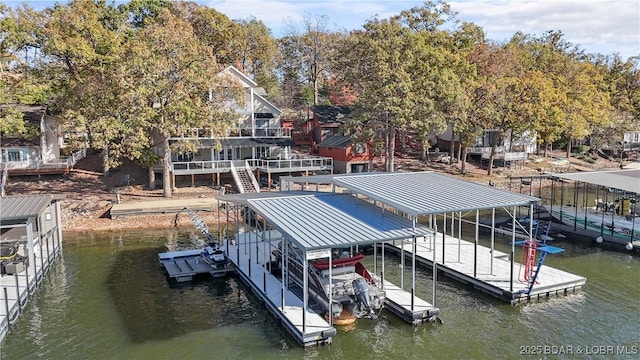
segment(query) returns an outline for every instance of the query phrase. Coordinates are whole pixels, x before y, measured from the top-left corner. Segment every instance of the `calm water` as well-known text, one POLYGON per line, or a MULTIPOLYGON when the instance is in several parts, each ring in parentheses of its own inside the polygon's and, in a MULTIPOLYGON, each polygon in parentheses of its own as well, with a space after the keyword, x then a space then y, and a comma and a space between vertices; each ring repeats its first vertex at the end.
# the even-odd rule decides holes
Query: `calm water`
MULTIPOLYGON (((627 254, 559 243, 568 250, 563 254, 547 257, 546 264, 587 277, 587 283, 578 294, 513 307, 443 277, 439 277, 437 304, 441 309, 442 324, 429 324, 413 327, 384 311, 378 321, 360 320, 353 328, 340 329, 331 346, 303 350, 291 339, 239 280, 233 277, 222 279, 203 278, 191 284, 171 286, 163 275, 157 261, 157 252, 166 251, 166 245, 180 248, 194 245, 193 234, 179 230, 83 235, 66 235, 63 253, 0 348, 1 359, 192 359, 345 359, 556 358, 552 353, 569 350, 574 353, 559 357, 570 358, 585 351, 594 358, 611 358, 616 351, 627 354, 616 358, 638 358, 640 342, 640 259, 627 254)), ((420 269, 418 294, 431 301, 431 275, 420 269)), ((386 271, 391 280, 400 276, 397 261, 388 257, 386 271)), ((506 242, 499 242, 498 249, 507 250, 506 242)))

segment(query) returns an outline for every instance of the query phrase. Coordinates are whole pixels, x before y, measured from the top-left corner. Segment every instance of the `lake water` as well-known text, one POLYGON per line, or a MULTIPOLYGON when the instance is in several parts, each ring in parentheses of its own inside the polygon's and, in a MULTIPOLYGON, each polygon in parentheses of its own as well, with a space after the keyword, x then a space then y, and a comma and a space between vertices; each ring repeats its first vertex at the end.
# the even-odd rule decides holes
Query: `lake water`
MULTIPOLYGON (((547 257, 546 264, 586 277, 588 282, 578 294, 512 306, 441 276, 437 285, 437 304, 441 310, 442 324, 430 323, 413 327, 385 311, 377 321, 361 319, 351 328, 339 329, 332 345, 306 349, 299 347, 240 281, 234 277, 219 279, 203 278, 188 284, 170 285, 158 264, 157 253, 172 248, 190 247, 196 244, 194 233, 172 229, 164 231, 98 233, 87 235, 65 234, 62 256, 56 262, 0 348, 0 359, 354 359, 549 358, 584 358, 639 358, 640 351, 640 258, 625 253, 608 251, 563 242, 556 245, 567 248, 565 253, 547 257)), ((418 295, 431 301, 431 273, 422 268, 418 274, 418 295)), ((396 259, 389 257, 385 276, 391 280, 400 276, 396 259)), ((507 251, 506 241, 498 241, 497 250, 507 251)))

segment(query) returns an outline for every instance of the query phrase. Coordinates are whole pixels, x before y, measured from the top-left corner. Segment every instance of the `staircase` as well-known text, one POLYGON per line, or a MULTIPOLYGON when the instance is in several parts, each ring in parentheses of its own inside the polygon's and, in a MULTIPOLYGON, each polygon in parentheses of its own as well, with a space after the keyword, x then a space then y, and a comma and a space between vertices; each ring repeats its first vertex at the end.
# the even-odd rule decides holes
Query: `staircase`
POLYGON ((245 167, 235 167, 232 162, 231 167, 231 171, 237 187, 240 193, 256 193, 260 192, 260 188, 256 179, 248 164, 245 163, 245 167))
POLYGON ((0 185, 0 196, 4 197, 5 195, 5 189, 8 177, 8 173, 9 167, 5 165, 3 170, 2 173, 2 177, 0 185))

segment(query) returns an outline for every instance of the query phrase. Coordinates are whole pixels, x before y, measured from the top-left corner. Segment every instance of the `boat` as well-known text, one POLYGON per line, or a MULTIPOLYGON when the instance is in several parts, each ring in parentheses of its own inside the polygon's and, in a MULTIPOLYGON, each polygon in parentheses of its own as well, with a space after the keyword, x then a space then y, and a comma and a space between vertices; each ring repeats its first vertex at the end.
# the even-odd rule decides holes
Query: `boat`
MULTIPOLYGON (((385 293, 381 286, 381 281, 377 276, 370 274, 361 262, 366 257, 362 254, 350 255, 346 252, 337 252, 332 253, 332 264, 329 270, 329 260, 308 260, 308 293, 310 297, 323 311, 327 320, 332 313, 334 325, 345 325, 352 324, 357 319, 362 317, 376 319, 384 304, 385 293), (331 278, 328 276, 331 271, 331 278)), ((289 243, 287 253, 288 273, 291 279, 299 286, 303 286, 303 276, 302 252, 294 245, 289 243)), ((273 253, 276 259, 274 266, 282 266, 282 242, 273 253)))

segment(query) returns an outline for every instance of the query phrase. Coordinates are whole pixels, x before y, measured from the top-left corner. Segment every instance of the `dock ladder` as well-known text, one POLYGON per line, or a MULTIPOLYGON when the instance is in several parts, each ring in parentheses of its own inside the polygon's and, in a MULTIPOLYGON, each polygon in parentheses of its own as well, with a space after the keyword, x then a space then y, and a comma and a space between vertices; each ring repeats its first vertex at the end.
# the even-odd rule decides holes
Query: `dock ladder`
POLYGON ((528 283, 528 287, 526 291, 524 289, 522 292, 528 295, 532 292, 533 286, 537 283, 537 279, 547 254, 558 254, 564 252, 563 248, 553 246, 544 244, 538 244, 534 239, 527 239, 529 240, 516 241, 515 244, 523 246, 523 252, 525 259, 525 271, 524 280, 528 283), (535 260, 537 251, 540 255, 536 263, 535 260))

